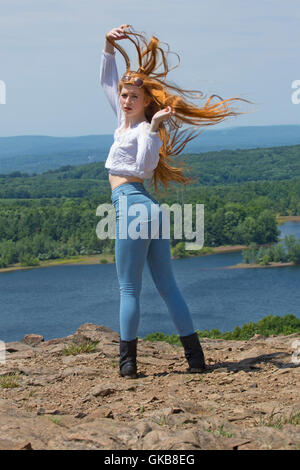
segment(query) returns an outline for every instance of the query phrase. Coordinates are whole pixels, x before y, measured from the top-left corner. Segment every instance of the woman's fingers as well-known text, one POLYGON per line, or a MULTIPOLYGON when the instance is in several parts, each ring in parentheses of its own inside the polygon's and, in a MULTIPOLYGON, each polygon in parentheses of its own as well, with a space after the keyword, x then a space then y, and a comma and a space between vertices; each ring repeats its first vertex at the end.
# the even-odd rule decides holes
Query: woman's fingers
POLYGON ((126 28, 130 26, 130 25, 125 24, 113 29, 107 33, 107 36, 110 37, 115 40, 127 38, 125 31, 126 28))
POLYGON ((116 32, 124 35, 125 30, 124 32, 124 30, 130 25, 124 25, 120 26, 121 27, 115 29, 116 32))
POLYGON ((162 116, 163 118, 167 118, 168 116, 176 114, 175 113, 175 111, 169 106, 162 110, 163 115, 162 113, 162 116))
POLYGON ((112 32, 111 35, 114 39, 122 39, 127 37, 122 33, 120 32, 121 33, 117 32, 112 32))
POLYGON ((124 25, 111 31, 112 36, 116 39, 122 39, 127 37, 124 31, 124 30, 127 26, 128 25, 124 25))
POLYGON ((168 113, 171 114, 175 114, 175 112, 169 105, 168 107, 168 113))

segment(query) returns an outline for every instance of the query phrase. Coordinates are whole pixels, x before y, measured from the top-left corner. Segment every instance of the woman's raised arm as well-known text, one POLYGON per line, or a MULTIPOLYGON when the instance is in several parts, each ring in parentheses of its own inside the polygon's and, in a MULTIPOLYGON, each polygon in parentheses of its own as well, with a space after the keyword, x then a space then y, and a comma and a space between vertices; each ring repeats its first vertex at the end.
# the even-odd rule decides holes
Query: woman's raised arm
POLYGON ((118 81, 119 81, 117 68, 115 58, 115 52, 114 47, 108 40, 108 38, 114 41, 126 38, 126 35, 124 35, 124 29, 129 25, 123 25, 118 28, 114 28, 106 34, 106 40, 101 59, 100 70, 100 82, 103 88, 109 102, 118 119, 118 123, 120 126, 121 118, 121 108, 119 100, 118 89, 118 81))

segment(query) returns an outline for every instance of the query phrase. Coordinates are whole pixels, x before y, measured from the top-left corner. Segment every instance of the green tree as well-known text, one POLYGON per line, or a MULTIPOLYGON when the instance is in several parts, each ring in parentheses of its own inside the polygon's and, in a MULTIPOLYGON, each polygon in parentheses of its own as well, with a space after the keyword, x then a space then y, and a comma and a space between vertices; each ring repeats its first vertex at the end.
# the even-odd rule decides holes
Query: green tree
POLYGON ((173 256, 177 258, 181 258, 185 257, 189 255, 189 253, 186 249, 185 251, 185 242, 179 242, 171 249, 172 253, 172 257, 173 256))

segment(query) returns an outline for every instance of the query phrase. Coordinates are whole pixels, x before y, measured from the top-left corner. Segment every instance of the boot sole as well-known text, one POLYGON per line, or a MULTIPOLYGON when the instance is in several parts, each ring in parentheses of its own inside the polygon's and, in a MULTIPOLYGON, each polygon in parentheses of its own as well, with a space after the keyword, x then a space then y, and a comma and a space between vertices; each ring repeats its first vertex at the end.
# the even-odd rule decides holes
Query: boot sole
POLYGON ((120 372, 119 371, 119 376, 123 377, 124 378, 134 379, 137 378, 137 374, 133 373, 135 374, 124 374, 120 372))
POLYGON ((189 368, 186 370, 190 373, 201 373, 206 371, 207 369, 207 367, 204 367, 200 368, 189 368))

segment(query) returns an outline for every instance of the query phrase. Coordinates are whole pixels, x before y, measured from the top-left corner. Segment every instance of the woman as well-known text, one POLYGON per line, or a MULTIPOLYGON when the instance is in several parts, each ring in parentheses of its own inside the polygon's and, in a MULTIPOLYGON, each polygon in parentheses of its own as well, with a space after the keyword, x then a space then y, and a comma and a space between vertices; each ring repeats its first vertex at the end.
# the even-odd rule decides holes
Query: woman
POLYGON ((144 179, 153 180, 156 191, 160 181, 167 190, 170 180, 186 184, 193 179, 184 175, 182 167, 170 166, 171 156, 179 154, 188 141, 200 134, 199 126, 214 124, 229 116, 240 114, 229 110, 224 101, 210 106, 211 97, 202 108, 184 100, 184 96, 201 97, 201 93, 193 91, 185 91, 164 81, 169 70, 166 58, 168 52, 164 51, 159 40, 155 37, 148 43, 143 35, 134 32, 130 25, 123 25, 110 31, 106 35, 105 47, 102 53, 100 71, 100 80, 109 101, 118 119, 118 127, 114 134, 114 141, 105 164, 109 171, 109 180, 112 191, 112 202, 116 211, 116 233, 115 252, 116 266, 120 289, 120 376, 133 378, 137 376, 136 356, 137 352, 137 334, 140 316, 140 295, 143 269, 146 259, 155 285, 166 304, 179 334, 184 349, 190 372, 201 372, 206 369, 204 355, 187 305, 177 285, 172 269, 170 246, 170 239, 162 237, 162 216, 158 202, 144 187, 144 179), (146 210, 147 216, 140 223, 140 231, 149 235, 137 238, 129 234, 128 228, 133 220, 130 210, 136 204, 141 204, 146 210), (136 72, 130 70, 130 63, 127 53, 115 42, 127 38, 134 44, 138 54, 139 68, 136 72), (119 81, 115 58, 115 47, 120 51, 126 62, 126 72, 119 81), (190 129, 178 132, 183 123, 191 124, 194 129, 186 135, 190 129), (163 71, 159 73, 156 68, 160 54, 162 59, 163 71))

